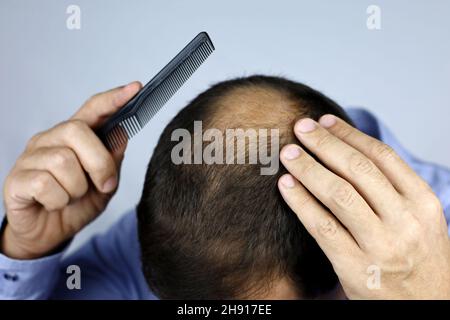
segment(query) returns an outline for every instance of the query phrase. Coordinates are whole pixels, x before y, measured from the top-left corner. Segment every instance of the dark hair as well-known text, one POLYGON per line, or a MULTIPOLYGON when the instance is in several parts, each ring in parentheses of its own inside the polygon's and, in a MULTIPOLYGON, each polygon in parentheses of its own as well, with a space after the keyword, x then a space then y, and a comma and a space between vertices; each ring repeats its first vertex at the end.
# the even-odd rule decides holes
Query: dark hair
MULTIPOLYGON (((331 113, 351 123, 344 111, 334 102, 319 92, 305 85, 279 77, 251 76, 221 82, 202 93, 180 111, 164 130, 155 149, 147 171, 142 197, 137 207, 139 237, 144 275, 150 287, 160 298, 177 299, 223 299, 244 298, 260 290, 268 290, 273 279, 288 277, 297 287, 301 296, 310 297, 329 291, 337 285, 337 278, 329 261, 289 207, 285 204, 277 188, 277 179, 286 172, 282 166, 276 175, 260 175, 259 165, 176 165, 171 160, 171 150, 178 143, 170 140, 172 131, 182 127, 193 133, 193 121, 201 120, 208 125, 214 118, 222 100, 237 89, 256 88, 267 88, 275 91, 295 105, 295 119, 301 115, 317 119, 324 114, 331 113)), ((292 136, 283 134, 280 146, 295 141, 292 136)), ((279 125, 291 133, 294 120, 279 125)))

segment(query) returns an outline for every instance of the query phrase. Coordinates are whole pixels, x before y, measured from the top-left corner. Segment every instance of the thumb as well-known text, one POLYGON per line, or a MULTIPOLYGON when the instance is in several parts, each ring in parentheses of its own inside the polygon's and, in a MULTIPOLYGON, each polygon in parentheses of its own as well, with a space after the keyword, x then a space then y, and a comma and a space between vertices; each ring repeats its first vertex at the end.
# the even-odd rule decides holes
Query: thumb
POLYGON ((112 115, 122 107, 132 98, 136 95, 138 91, 142 88, 142 83, 135 81, 124 86, 118 87, 95 95, 88 100, 71 118, 81 120, 87 123, 92 128, 96 128, 101 125, 112 115))

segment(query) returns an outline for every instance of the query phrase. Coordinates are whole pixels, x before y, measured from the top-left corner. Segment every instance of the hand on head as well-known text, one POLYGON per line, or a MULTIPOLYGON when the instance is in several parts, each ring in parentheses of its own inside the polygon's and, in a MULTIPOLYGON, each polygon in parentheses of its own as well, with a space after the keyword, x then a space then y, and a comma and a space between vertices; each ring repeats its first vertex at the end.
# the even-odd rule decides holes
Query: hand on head
POLYGON ((450 246, 445 218, 439 201, 430 188, 389 146, 363 133, 333 115, 324 115, 318 123, 310 119, 303 119, 295 125, 294 131, 299 141, 322 161, 326 166, 319 163, 298 145, 285 146, 279 158, 290 173, 280 177, 279 188, 285 200, 320 246, 330 260, 348 297, 363 299, 377 298, 384 299, 450 299, 450 246))

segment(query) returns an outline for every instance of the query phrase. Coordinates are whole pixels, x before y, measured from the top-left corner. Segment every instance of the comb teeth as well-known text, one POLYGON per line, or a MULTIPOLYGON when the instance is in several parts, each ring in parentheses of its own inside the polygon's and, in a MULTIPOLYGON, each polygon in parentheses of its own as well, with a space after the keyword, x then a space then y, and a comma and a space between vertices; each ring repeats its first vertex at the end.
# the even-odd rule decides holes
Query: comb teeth
POLYGON ((137 112, 137 118, 141 127, 145 126, 150 120, 161 108, 175 93, 198 68, 205 59, 211 54, 212 50, 205 42, 196 50, 181 64, 169 75, 163 83, 150 93, 143 103, 141 108, 137 112))
POLYGON ((139 122, 135 115, 130 117, 123 120, 117 125, 111 129, 109 133, 106 136, 106 142, 110 149, 115 149, 124 144, 142 129, 142 127, 139 122))
MULTIPOLYGON (((110 150, 114 150, 124 144, 142 129, 150 120, 187 80, 192 75, 214 50, 212 43, 206 33, 201 33, 193 40, 163 69, 142 89, 138 95, 129 102, 132 112, 128 112, 124 117, 121 113, 119 120, 114 122, 115 115, 109 125, 109 129, 103 128, 101 136, 106 145, 110 150), (200 37, 202 37, 200 44, 197 43, 195 48, 189 48, 200 37)), ((128 108, 128 105, 123 108, 128 108)))

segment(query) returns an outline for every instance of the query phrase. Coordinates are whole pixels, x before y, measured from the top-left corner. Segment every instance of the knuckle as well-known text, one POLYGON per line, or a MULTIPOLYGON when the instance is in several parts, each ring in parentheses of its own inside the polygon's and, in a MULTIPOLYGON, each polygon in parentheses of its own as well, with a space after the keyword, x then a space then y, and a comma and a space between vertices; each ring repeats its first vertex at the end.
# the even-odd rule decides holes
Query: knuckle
POLYGON ((386 161, 394 159, 396 155, 395 151, 388 145, 382 142, 378 141, 373 141, 375 142, 372 142, 371 150, 371 154, 382 161, 386 161))
POLYGON ((93 168, 92 168, 95 173, 100 179, 104 179, 108 178, 111 174, 115 172, 115 165, 112 159, 107 155, 103 155, 103 156, 99 155, 97 159, 98 160, 93 163, 93 168))
POLYGON ((76 186, 77 187, 72 189, 74 190, 69 190, 69 193, 72 198, 80 198, 86 194, 88 190, 88 186, 87 183, 80 183, 76 186))
POLYGON ((80 185, 78 190, 79 192, 77 196, 81 196, 85 195, 88 191, 89 187, 88 183, 84 180, 83 181, 80 185))
POLYGON ((356 174, 369 174, 373 172, 374 168, 374 164, 367 158, 361 154, 357 153, 355 153, 350 156, 349 167, 350 167, 350 171, 356 174))
POLYGON ((324 133, 317 137, 315 145, 318 148, 325 148, 332 144, 335 138, 330 134, 326 133, 324 133))
POLYGON ((10 193, 15 181, 15 176, 13 172, 11 172, 6 178, 3 187, 3 195, 4 199, 8 199, 9 198, 8 196, 10 193))
POLYGON ((332 188, 331 195, 331 199, 339 206, 345 208, 351 207, 354 203, 356 199, 356 192, 352 186, 345 182, 339 182, 332 188))
POLYGON ((48 190, 51 183, 51 179, 49 175, 41 173, 42 174, 36 174, 32 180, 31 182, 34 190, 37 195, 44 193, 48 190))
POLYGON ((413 199, 407 199, 405 205, 405 211, 409 213, 412 216, 418 216, 426 218, 427 217, 433 219, 430 221, 436 221, 432 218, 436 218, 440 219, 443 214, 443 207, 440 199, 436 196, 432 190, 430 190, 418 196, 413 199))
POLYGON ((97 93, 91 96, 86 100, 85 105, 95 105, 100 95, 100 93, 97 93))
POLYGON ((441 213, 443 210, 442 205, 439 199, 435 194, 431 193, 425 200, 423 203, 427 212, 428 213, 433 214, 441 214, 441 213))
POLYGON ((423 230, 422 225, 415 219, 410 222, 409 222, 405 231, 404 239, 409 243, 411 243, 415 244, 420 241, 423 235, 423 230))
POLYGON ((305 175, 314 172, 317 167, 317 163, 312 159, 307 159, 309 160, 304 161, 300 167, 299 165, 299 168, 300 174, 304 176, 305 175))
POLYGON ((71 136, 75 136, 81 132, 79 131, 83 131, 86 130, 87 126, 86 123, 80 120, 76 119, 72 120, 70 120, 64 123, 63 124, 66 133, 69 137, 71 136))
POLYGON ((349 127, 345 126, 346 127, 341 126, 340 125, 338 129, 334 129, 336 130, 336 135, 342 139, 343 140, 345 140, 349 138, 353 135, 355 131, 353 127, 349 127))
POLYGON ((93 95, 87 99, 83 106, 89 108, 87 109, 92 109, 92 110, 97 108, 109 97, 108 93, 112 91, 105 91, 103 92, 99 92, 93 95))
POLYGON ((73 152, 70 149, 66 148, 59 148, 54 152, 52 156, 54 164, 59 167, 68 168, 72 166, 73 166, 75 160, 75 156, 73 152))
POLYGON ((318 234, 323 237, 328 238, 334 238, 337 232, 337 225, 334 219, 330 217, 326 217, 328 218, 323 218, 318 224, 316 227, 318 234))
POLYGON ((13 170, 17 168, 19 168, 23 166, 23 164, 27 162, 31 155, 32 156, 36 151, 34 150, 30 150, 26 149, 17 159, 15 164, 13 168, 13 170))
POLYGON ((313 200, 313 199, 311 195, 304 194, 306 195, 302 195, 297 198, 296 203, 298 207, 299 210, 303 210, 309 206, 313 200))
POLYGON ((41 133, 39 133, 35 134, 35 135, 31 137, 26 146, 26 150, 28 150, 32 149, 36 146, 37 142, 41 136, 41 133))
POLYGON ((407 220, 400 231, 396 232, 395 239, 395 243, 393 243, 393 247, 395 247, 399 253, 407 254, 411 253, 411 251, 416 249, 418 244, 419 244, 424 236, 424 231, 422 226, 419 221, 414 218, 407 220))

